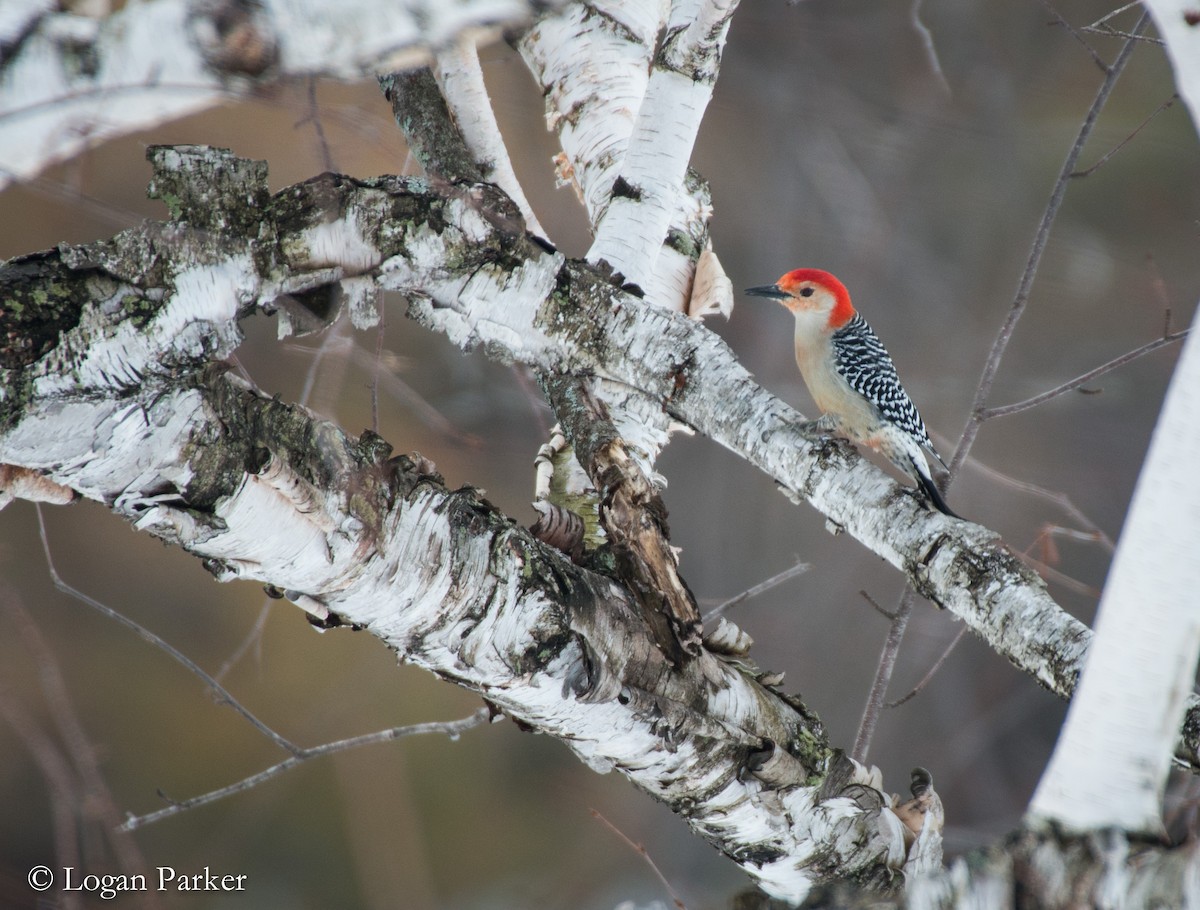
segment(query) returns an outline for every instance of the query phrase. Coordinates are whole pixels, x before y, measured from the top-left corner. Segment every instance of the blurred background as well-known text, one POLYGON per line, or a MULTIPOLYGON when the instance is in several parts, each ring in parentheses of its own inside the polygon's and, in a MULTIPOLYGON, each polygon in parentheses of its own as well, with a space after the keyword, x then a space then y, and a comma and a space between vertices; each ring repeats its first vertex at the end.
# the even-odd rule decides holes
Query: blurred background
MULTIPOLYGON (((997 3, 927 0, 920 9, 937 54, 932 58, 905 2, 742 0, 692 164, 712 182, 714 245, 736 289, 771 282, 793 266, 820 266, 838 274, 890 350, 941 451, 949 457, 959 437, 988 350, 1009 308, 1056 175, 1103 77, 1086 50, 1040 2, 997 3)), ((642 844, 681 902, 694 910, 725 907, 747 880, 673 815, 614 775, 596 776, 561 745, 502 723, 461 736, 413 738, 313 761, 256 789, 138 830, 133 840, 149 864, 248 875, 245 894, 149 895, 162 907, 606 908, 674 899, 629 841, 642 844)), ((64 756, 93 763, 119 813, 139 813, 237 781, 286 757, 166 655, 52 585, 33 506, 18 501, 0 516, 0 905, 40 907, 25 872, 73 847, 85 872, 116 869, 96 818, 97 794, 64 811, 85 820, 66 846, 57 838, 64 756)), ((411 722, 460 718, 480 699, 406 666, 369 635, 313 631, 297 609, 249 584, 218 585, 194 559, 138 534, 94 502, 43 510, 53 564, 68 583, 157 632, 210 672, 271 727, 304 746, 411 722)), ((753 654, 824 718, 833 744, 851 747, 888 624, 859 592, 892 610, 903 587, 896 573, 849 537, 832 537, 815 511, 790 504, 766 477, 704 438, 676 438, 659 463, 684 576, 707 608, 803 560, 813 568, 730 614, 757 642, 753 654)), ((1073 181, 989 403, 1006 405, 1048 389, 1162 334, 1167 311, 1176 328, 1190 323, 1200 289, 1200 145, 1182 104, 1165 109, 1091 175, 1073 181)), ((1011 548, 1043 563, 1052 595, 1077 618, 1090 623, 1140 465, 1178 352, 1170 346, 1031 411, 987 423, 949 499, 955 510, 1000 532, 1011 548)), ((275 190, 328 169, 358 176, 412 171, 403 140, 375 84, 290 84, 113 142, 0 195, 0 257, 104 237, 166 211, 145 197, 147 144, 202 142, 268 161, 275 190)), ((884 714, 870 754, 889 790, 905 792, 911 767, 929 767, 945 805, 951 855, 994 840, 1016 826, 1055 740, 1065 706, 967 634, 917 696, 884 714)), ((551 420, 527 375, 459 350, 404 319, 403 301, 388 299, 378 429, 400 451, 420 450, 454 486, 471 482, 522 523, 532 523, 533 457, 551 420)), ((250 319, 239 360, 262 389, 309 405, 353 434, 370 425, 376 335, 340 325, 324 335, 277 343, 273 319, 250 319)), ((514 51, 497 44, 482 51, 493 100, 525 189, 553 240, 569 255, 583 255, 590 238, 571 189, 556 189, 540 94, 514 51)), ((765 385, 808 414, 813 411, 791 357, 789 314, 761 302, 740 301, 729 321, 709 321, 765 385)), ((1123 143, 1174 91, 1161 47, 1139 46, 1081 158, 1087 168, 1123 143)), ((888 697, 900 698, 924 677, 962 627, 950 616, 918 603, 888 697)), ((1111 12, 1103 2, 1058 3, 1063 18, 1082 27, 1111 12)), ((1105 60, 1117 55, 1119 39, 1085 34, 1105 60)), ((145 895, 122 895, 121 906, 140 906, 145 895)), ((1136 9, 1112 21, 1130 28, 1136 9)))

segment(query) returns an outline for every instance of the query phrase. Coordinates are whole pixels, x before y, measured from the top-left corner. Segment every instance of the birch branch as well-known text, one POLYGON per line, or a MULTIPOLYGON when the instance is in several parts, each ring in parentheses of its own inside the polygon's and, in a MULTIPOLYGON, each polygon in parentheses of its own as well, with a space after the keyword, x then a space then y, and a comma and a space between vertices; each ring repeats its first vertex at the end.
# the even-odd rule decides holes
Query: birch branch
MULTIPOLYGON (((0 270, 0 291, 12 302, 0 338, 0 462, 37 470, 59 485, 104 502, 139 528, 197 554, 219 580, 255 579, 278 587, 319 622, 365 627, 415 664, 481 693, 499 709, 562 740, 595 770, 615 769, 670 806, 775 896, 796 902, 817 882, 843 877, 873 888, 894 887, 900 871, 930 906, 947 906, 983 872, 932 876, 940 856, 936 801, 924 784, 911 803, 893 808, 872 776, 831 752, 817 718, 754 677, 742 664, 705 650, 677 671, 667 665, 628 590, 539 543, 469 488, 449 492, 427 464, 400 456, 369 431, 356 441, 302 409, 269 399, 219 366, 241 341, 237 320, 257 307, 302 309, 316 295, 351 300, 362 282, 398 290, 411 297, 410 314, 462 344, 553 372, 608 371, 754 461, 892 558, 939 601, 967 611, 991 638, 1032 640, 1031 649, 1011 655, 1069 690, 1080 658, 1056 657, 1049 633, 1073 629, 1035 581, 981 528, 932 514, 841 444, 805 439, 796 415, 757 387, 719 340, 688 318, 651 307, 517 230, 515 208, 493 185, 431 186, 423 179, 320 177, 267 196, 264 166, 207 150, 153 148, 156 193, 170 199, 180 220, 126 231, 109 241, 14 259, 0 270)), ((1104 868, 1127 873, 1122 888, 1144 888, 1150 872, 1178 870, 1191 856, 1187 849, 1151 856, 1112 850, 1104 868)), ((1089 634, 1081 627, 1074 645, 1081 653, 1089 634)))
POLYGON ((733 297, 714 254, 708 252, 710 279, 694 287, 696 264, 708 247, 712 197, 705 181, 688 166, 700 122, 714 85, 728 23, 736 4, 725 0, 682 0, 631 5, 599 0, 569 4, 560 14, 545 16, 525 34, 518 48, 546 95, 548 126, 557 132, 563 151, 557 162, 560 181, 574 186, 586 208, 596 239, 587 259, 598 264, 602 259, 640 288, 652 303, 696 315, 730 311, 733 297), (623 199, 634 207, 606 222, 615 199, 623 199), (632 229, 637 238, 621 236, 632 229))
POLYGON ((557 169, 560 182, 574 187, 594 229, 607 206, 649 79, 649 70, 659 32, 666 24, 670 0, 631 4, 613 0, 568 3, 560 13, 544 16, 523 36, 518 48, 545 95, 547 126, 556 132, 563 150, 557 169))
MULTIPOLYGON (((112 241, 14 261, 4 271, 4 292, 12 301, 32 300, 52 289, 56 300, 84 301, 100 295, 117 306, 153 315, 160 307, 164 274, 205 316, 162 328, 189 348, 231 351, 240 336, 235 317, 260 302, 270 311, 303 313, 311 294, 324 306, 331 295, 348 306, 373 304, 376 288, 398 290, 410 299, 409 315, 464 349, 480 347, 493 358, 519 361, 544 372, 607 376, 758 466, 796 499, 805 499, 843 530, 902 571, 920 593, 963 619, 988 644, 1063 698, 1073 692, 1091 632, 1053 603, 1042 582, 984 528, 927 511, 914 495, 837 440, 808 436, 801 415, 761 388, 720 338, 686 317, 650 306, 613 286, 584 263, 567 260, 521 232, 515 207, 493 185, 430 188, 428 181, 389 177, 358 181, 327 174, 267 198, 263 166, 194 149, 158 149, 157 191, 176 200, 181 213, 198 229, 221 225, 219 236, 161 223, 122 233, 112 241), (229 211, 211 194, 219 186, 256 206, 249 212, 229 211)), ((130 326, 101 340, 64 341, 44 360, 63 327, 42 316, 16 326, 8 337, 21 343, 8 353, 11 372, 0 423, 3 428, 31 400, 83 394, 119 381, 129 389, 178 369, 180 359, 169 352, 134 357, 143 337, 130 326)), ((1179 756, 1195 763, 1200 711, 1192 703, 1179 756)), ((35 451, 0 461, 44 469, 35 451)), ((12 313, 37 313, 33 305, 12 313)))
POLYGON ((556 4, 526 0, 336 0, 269 0, 254 4, 220 0, 133 0, 102 19, 60 11, 48 3, 37 14, 7 25, 0 62, 0 187, 75 155, 107 139, 202 110, 258 84, 301 75, 356 79, 377 69, 397 69, 427 61, 432 50, 452 44, 464 31, 497 36, 502 28, 529 21, 533 10, 556 4))
POLYGON ((466 144, 480 167, 483 180, 495 183, 512 199, 521 212, 529 231, 547 237, 518 181, 489 99, 475 43, 465 36, 449 48, 438 53, 436 59, 436 73, 443 95, 466 144))
POLYGON ((708 222, 708 213, 703 205, 690 214, 682 211, 686 204, 685 175, 702 118, 713 93, 729 23, 738 0, 674 0, 666 35, 654 58, 652 70, 608 206, 596 224, 596 237, 587 257, 592 263, 607 261, 644 290, 649 301, 674 309, 685 309, 695 261, 701 250, 673 249, 672 236, 694 234, 695 228, 671 231, 674 220, 708 222))
MULTIPOLYGON (((194 553, 219 580, 245 579, 271 584, 326 626, 348 624, 368 630, 414 664, 481 693, 499 709, 563 741, 596 771, 615 769, 667 804, 777 896, 798 901, 813 883, 837 872, 884 888, 908 862, 901 822, 852 764, 833 755, 817 719, 734 663, 706 651, 672 672, 627 590, 539 543, 470 489, 449 492, 426 464, 400 456, 369 431, 356 440, 304 410, 269 398, 217 365, 240 341, 236 317, 285 291, 299 300, 314 281, 329 282, 370 262, 365 245, 390 235, 397 245, 379 253, 378 274, 395 274, 404 287, 454 285, 467 295, 498 246, 514 247, 531 273, 546 265, 552 278, 564 261, 523 236, 496 238, 478 194, 497 190, 480 186, 441 196, 419 180, 349 181, 328 174, 262 202, 264 168, 187 149, 155 149, 157 192, 172 195, 195 220, 126 231, 112 242, 38 254, 8 265, 1 274, 9 294, 32 275, 41 291, 52 281, 63 297, 38 319, 57 318, 27 345, 12 343, 33 322, 7 325, 0 461, 32 467, 110 507, 142 530, 194 553), (239 222, 231 207, 249 202, 264 221, 257 231, 239 222), (352 262, 335 263, 335 250, 353 251, 352 262)), ((529 289, 508 275, 519 300, 529 289)))

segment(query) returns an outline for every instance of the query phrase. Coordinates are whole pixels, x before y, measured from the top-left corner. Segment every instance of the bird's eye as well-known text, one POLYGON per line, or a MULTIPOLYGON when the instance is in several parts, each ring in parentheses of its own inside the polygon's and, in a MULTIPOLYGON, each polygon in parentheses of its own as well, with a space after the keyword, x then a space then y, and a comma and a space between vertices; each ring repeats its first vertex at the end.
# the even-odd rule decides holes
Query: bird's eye
POLYGON ((814 288, 810 287, 804 287, 800 292, 800 296, 806 297, 811 297, 814 292, 814 288))

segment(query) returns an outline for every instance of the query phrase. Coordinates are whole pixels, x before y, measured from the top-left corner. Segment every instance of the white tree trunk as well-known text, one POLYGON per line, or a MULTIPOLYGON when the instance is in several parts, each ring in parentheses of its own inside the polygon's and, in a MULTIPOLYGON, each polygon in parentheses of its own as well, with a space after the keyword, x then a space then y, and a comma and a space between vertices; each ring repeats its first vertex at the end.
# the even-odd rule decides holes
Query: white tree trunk
POLYGON ((1182 352, 1140 476, 1099 607, 1094 638, 1059 741, 1028 810, 1032 819, 1054 821, 1074 831, 1113 827, 1156 837, 1161 832, 1161 803, 1172 752, 1188 695, 1192 693, 1200 644, 1200 494, 1197 454, 1200 450, 1200 336, 1195 323, 1182 352))
POLYGON ((1153 17, 1173 67, 1177 90, 1187 106, 1194 126, 1200 132, 1200 7, 1190 0, 1145 0, 1144 4, 1153 17))
MULTIPOLYGON (((1200 340, 1197 336, 1198 317, 1184 347, 1151 441, 1097 614, 1096 636, 1058 743, 1028 810, 1031 821, 1050 821, 1080 831, 1110 827, 1157 837, 1161 829, 1161 804, 1171 752, 1186 704, 1196 705, 1193 690, 1200 645, 1200 559, 1195 542, 1200 538, 1200 481, 1195 454, 1200 451, 1200 340)), ((1176 85, 1200 129, 1200 10, 1181 0, 1147 0, 1175 70, 1176 85)))

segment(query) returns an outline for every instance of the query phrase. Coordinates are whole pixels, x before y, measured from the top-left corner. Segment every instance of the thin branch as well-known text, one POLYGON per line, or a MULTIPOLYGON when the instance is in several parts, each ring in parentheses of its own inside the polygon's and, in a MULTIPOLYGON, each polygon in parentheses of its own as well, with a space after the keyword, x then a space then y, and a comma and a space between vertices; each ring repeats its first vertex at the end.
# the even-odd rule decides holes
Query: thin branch
MULTIPOLYGON (((330 339, 330 351, 326 350, 325 342, 315 348, 297 343, 287 344, 281 349, 288 353, 298 353, 308 357, 321 358, 330 352, 347 357, 357 366, 372 373, 379 389, 413 412, 423 425, 447 438, 469 448, 478 449, 483 443, 479 436, 459 429, 410 385, 400 378, 399 372, 408 368, 409 359, 377 346, 381 360, 377 362, 375 352, 367 350, 350 337, 342 335, 332 338, 332 332, 323 337, 330 339)), ((307 398, 302 396, 300 402, 307 405, 307 398)), ((383 320, 383 307, 379 312, 383 320)))
POLYGON ((321 163, 324 170, 330 172, 336 169, 335 164, 321 117, 316 95, 317 76, 307 76, 306 81, 306 92, 307 110, 306 115, 293 125, 297 128, 311 123, 316 135, 321 155, 321 163))
POLYGON ((345 335, 346 321, 340 319, 323 334, 320 343, 312 355, 312 360, 306 373, 305 381, 298 399, 299 403, 306 406, 311 406, 310 401, 315 390, 318 377, 327 355, 332 352, 343 353, 354 344, 353 339, 345 335))
POLYGON ((1047 581, 1056 583, 1078 594, 1097 600, 1102 595, 1100 590, 1062 572, 1030 555, 1023 553, 1017 553, 1020 559, 1036 571, 1047 581))
POLYGON ((1111 553, 1116 548, 1113 539, 1073 503, 1066 494, 1060 491, 1054 491, 1032 483, 1012 477, 976 459, 970 459, 969 464, 991 478, 1004 485, 1053 502, 1069 516, 1082 525, 1111 553))
POLYGON ((0 126, 6 121, 29 117, 35 117, 61 108, 67 103, 81 101, 93 101, 95 110, 103 110, 125 95, 155 92, 219 96, 223 100, 236 101, 245 100, 250 97, 247 93, 213 83, 167 82, 144 80, 138 82, 114 85, 104 85, 75 89, 21 106, 9 108, 0 112, 0 126))
POLYGON ((1189 329, 1184 330, 1156 339, 1111 360, 1052 389, 1017 403, 982 410, 979 415, 981 421, 1012 415, 1037 406, 1075 389, 1115 369, 1167 345, 1181 340, 1188 335, 1189 329))
MULTIPOLYGON (((1010 311, 997 335, 986 361, 971 408, 971 414, 961 436, 950 464, 950 478, 954 477, 969 453, 983 421, 981 417, 1008 344, 1028 303, 1031 289, 1053 224, 1082 150, 1089 138, 1101 111, 1131 57, 1136 42, 1131 38, 1125 44, 1111 66, 1086 115, 1076 138, 1064 161, 1039 225, 1010 311)), ((1134 29, 1135 36, 1146 25, 1149 13, 1143 13, 1134 29)))
POLYGON ((720 617, 729 609, 766 592, 791 579, 808 571, 811 566, 807 563, 799 561, 790 567, 749 588, 717 605, 702 617, 703 623, 709 623, 720 617))
POLYGON ((871 687, 851 754, 854 760, 865 764, 876 728, 885 703, 885 698, 895 666, 899 649, 914 607, 915 593, 910 584, 902 595, 882 650, 875 677, 871 687))
POLYGON ((1089 44, 1080 31, 1061 15, 1055 7, 1047 0, 1042 0, 1042 4, 1045 8, 1054 18, 1056 24, 1066 29, 1085 49, 1103 73, 1108 71, 1108 65, 1093 47, 1089 44))
POLYGON ((1122 31, 1108 24, 1109 20, 1129 10, 1142 5, 1141 0, 1135 0, 1108 12, 1090 25, 1082 27, 1081 31, 1099 34, 1109 37, 1118 37, 1130 40, 1138 40, 1161 46, 1165 45, 1162 40, 1138 34, 1139 30, 1136 26, 1132 33, 1122 31))
POLYGON ((653 861, 644 845, 635 842, 626 835, 596 809, 593 808, 589 810, 593 818, 599 821, 618 837, 633 850, 640 855, 663 885, 670 895, 675 906, 681 910, 686 910, 686 906, 665 876, 653 861))
POLYGON ((1091 29, 1097 29, 1109 20, 1128 10, 1141 5, 1141 0, 1133 0, 1111 11, 1084 28, 1091 29))
POLYGON ((76 207, 75 217, 86 213, 97 219, 122 229, 135 226, 145 219, 141 213, 112 202, 92 196, 59 180, 54 180, 41 176, 26 176, 0 165, 0 187, 7 180, 14 183, 19 182, 23 188, 76 207))
POLYGON ((217 696, 219 700, 232 708, 265 736, 293 755, 299 754, 302 750, 262 722, 229 693, 217 680, 179 650, 154 633, 130 618, 66 583, 59 574, 54 564, 40 504, 35 504, 39 526, 39 532, 51 581, 58 590, 80 601, 132 631, 145 641, 161 650, 202 680, 217 696))
POLYGON ((252 788, 312 759, 367 745, 391 741, 408 736, 434 733, 445 734, 455 741, 461 733, 487 722, 492 712, 485 707, 464 718, 455 721, 422 723, 364 734, 310 748, 297 749, 291 757, 277 764, 228 786, 182 801, 173 801, 165 808, 140 816, 130 814, 118 830, 129 832, 141 827, 252 788))
POLYGON ((1095 164, 1081 171, 1074 172, 1070 175, 1073 179, 1090 176, 1105 164, 1131 141, 1156 117, 1174 104, 1179 97, 1178 93, 1174 93, 1149 115, 1130 133, 1119 143, 1102 156, 1095 164))
MULTIPOLYGON (((76 866, 81 862, 80 846, 83 841, 77 810, 85 801, 80 784, 62 748, 49 737, 25 710, 20 699, 5 687, 0 687, 0 718, 6 722, 35 763, 45 782, 50 805, 51 831, 56 861, 62 866, 76 866)), ((64 891, 60 905, 57 901, 54 906, 67 910, 76 910, 84 906, 77 896, 64 891)))
POLYGON ((1032 550, 1039 554, 1038 558, 1045 564, 1056 566, 1062 561, 1055 540, 1060 537, 1085 543, 1105 545, 1107 536, 1098 531, 1087 531, 1050 524, 1043 524, 1037 535, 1023 553, 1029 554, 1032 550))
POLYGON ((910 692, 899 699, 887 703, 883 706, 889 709, 899 707, 919 694, 941 667, 952 652, 957 646, 968 630, 965 625, 960 628, 958 632, 929 670, 910 692))
POLYGON ((891 622, 894 622, 896 618, 896 613, 883 608, 864 588, 858 592, 877 612, 886 618, 891 622))
POLYGON ((1088 26, 1082 28, 1081 31, 1088 32, 1092 32, 1109 37, 1121 38, 1126 40, 1143 42, 1149 44, 1160 47, 1165 47, 1165 42, 1161 39, 1148 36, 1124 31, 1108 26, 1094 27, 1088 26))
MULTIPOLYGON (((7 614, 6 626, 16 631, 22 648, 38 668, 37 679, 63 747, 40 732, 30 718, 22 734, 46 776, 55 803, 64 802, 71 820, 67 830, 56 829, 56 835, 67 835, 73 842, 81 842, 86 833, 79 828, 79 820, 102 826, 104 842, 109 845, 121 871, 144 874, 149 867, 137 844, 130 838, 113 834, 121 818, 117 806, 102 770, 102 764, 94 744, 81 723, 59 664, 18 594, 6 584, 0 584, 0 602, 7 614), (61 769, 53 766, 56 761, 62 761, 61 769)), ((9 716, 16 729, 24 716, 14 704, 17 714, 9 716)), ((158 906, 158 900, 148 896, 143 902, 146 907, 158 906)))

